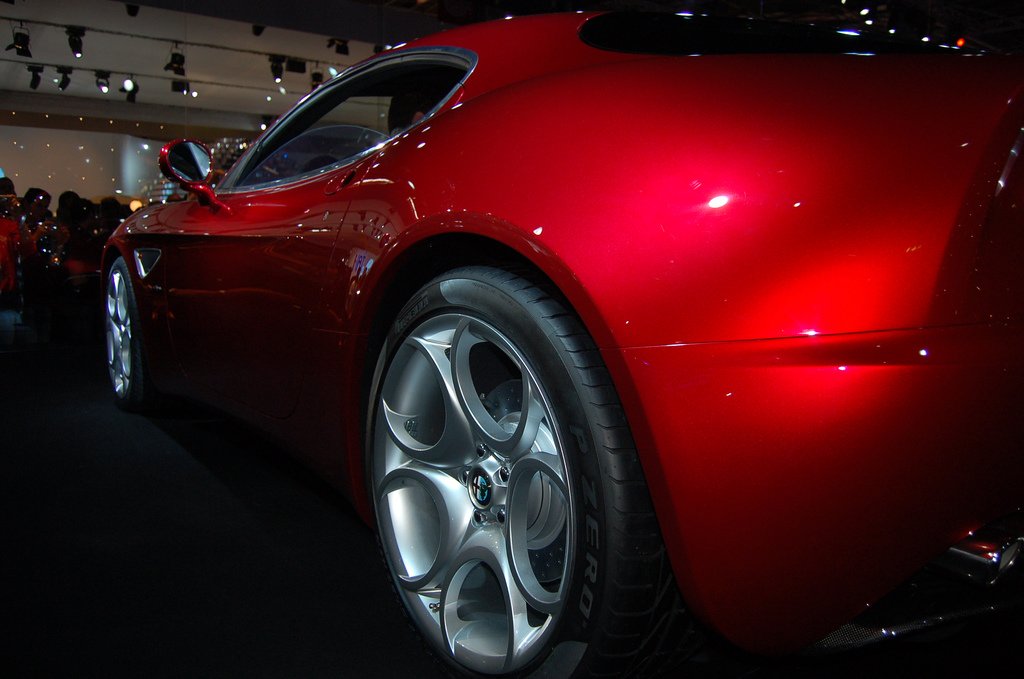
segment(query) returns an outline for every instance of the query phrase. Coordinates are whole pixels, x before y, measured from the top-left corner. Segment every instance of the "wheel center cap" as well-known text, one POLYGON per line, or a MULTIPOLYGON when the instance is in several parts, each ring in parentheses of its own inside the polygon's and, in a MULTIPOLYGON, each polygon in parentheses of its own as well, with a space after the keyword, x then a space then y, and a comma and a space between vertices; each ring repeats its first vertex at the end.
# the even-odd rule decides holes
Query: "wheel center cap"
POLYGON ((488 474, 480 468, 476 468, 472 473, 469 480, 468 487, 471 498, 475 506, 481 509, 487 508, 491 503, 493 496, 493 482, 488 474))

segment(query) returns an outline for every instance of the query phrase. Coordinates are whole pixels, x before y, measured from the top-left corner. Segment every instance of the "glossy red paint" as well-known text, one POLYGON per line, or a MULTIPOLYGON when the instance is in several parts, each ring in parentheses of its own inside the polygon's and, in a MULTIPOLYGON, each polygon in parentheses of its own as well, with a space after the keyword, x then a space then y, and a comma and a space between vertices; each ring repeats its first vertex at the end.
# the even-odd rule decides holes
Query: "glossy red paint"
POLYGON ((796 650, 844 623, 977 526, 1024 505, 1021 419, 1024 329, 1021 210, 1024 167, 1014 165, 1024 122, 1024 63, 1017 58, 853 55, 646 57, 595 50, 574 37, 587 14, 497 22, 441 34, 380 56, 384 60, 442 45, 468 49, 479 58, 473 72, 443 110, 353 164, 293 184, 218 195, 230 211, 213 212, 194 202, 156 207, 126 222, 111 241, 106 259, 141 246, 163 248, 165 258, 154 280, 138 280, 147 349, 160 388, 199 396, 274 432, 331 476, 368 516, 362 457, 367 376, 377 362, 379 335, 397 310, 391 290, 413 291, 437 270, 430 262, 472 263, 476 252, 528 264, 554 282, 601 347, 627 411, 683 595, 706 623, 746 649, 770 653, 796 650))
POLYGON ((729 638, 748 649, 771 653, 794 650, 853 616, 980 525, 1019 509, 1019 439, 1006 433, 1019 416, 1018 391, 1024 372, 1016 349, 1024 339, 1022 326, 997 324, 768 340, 625 349, 606 352, 610 363, 622 363, 636 381, 637 394, 630 401, 630 422, 649 421, 650 448, 665 452, 656 459, 645 459, 648 481, 663 504, 659 513, 677 559, 677 576, 690 601, 729 638))

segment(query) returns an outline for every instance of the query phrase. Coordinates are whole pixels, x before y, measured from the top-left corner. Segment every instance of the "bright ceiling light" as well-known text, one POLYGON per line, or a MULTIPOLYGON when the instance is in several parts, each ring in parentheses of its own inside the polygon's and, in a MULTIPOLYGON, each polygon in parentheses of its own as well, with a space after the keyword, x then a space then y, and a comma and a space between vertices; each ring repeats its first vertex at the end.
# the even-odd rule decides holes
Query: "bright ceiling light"
POLYGON ((85 28, 74 26, 67 26, 66 31, 69 47, 75 58, 81 58, 83 55, 83 38, 85 34, 85 28))

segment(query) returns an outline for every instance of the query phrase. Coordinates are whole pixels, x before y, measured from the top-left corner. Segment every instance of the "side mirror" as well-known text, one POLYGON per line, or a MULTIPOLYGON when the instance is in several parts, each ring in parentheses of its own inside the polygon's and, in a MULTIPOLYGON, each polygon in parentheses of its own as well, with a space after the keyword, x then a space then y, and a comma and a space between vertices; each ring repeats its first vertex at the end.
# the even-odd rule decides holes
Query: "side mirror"
POLYGON ((211 152, 197 140, 179 139, 168 143, 160 150, 159 165, 162 173, 169 179, 178 183, 181 188, 187 192, 195 194, 200 203, 215 212, 223 208, 226 213, 230 213, 230 208, 218 199, 208 182, 211 172, 211 152))

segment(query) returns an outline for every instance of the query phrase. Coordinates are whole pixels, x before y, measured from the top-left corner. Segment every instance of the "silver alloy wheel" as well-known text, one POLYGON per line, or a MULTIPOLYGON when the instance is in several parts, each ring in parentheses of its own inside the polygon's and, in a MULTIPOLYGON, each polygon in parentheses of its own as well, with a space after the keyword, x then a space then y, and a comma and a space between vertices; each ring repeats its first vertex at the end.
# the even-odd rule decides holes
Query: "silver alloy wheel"
POLYGON ((387 367, 377 405, 372 480, 382 542, 400 594, 417 626, 437 650, 470 670, 487 674, 521 670, 545 645, 562 613, 571 563, 575 513, 569 488, 567 464, 545 388, 524 356, 502 332, 482 320, 463 313, 451 313, 427 319, 408 334, 387 367))
POLYGON ((131 385, 132 361, 132 327, 128 304, 126 282, 121 271, 115 268, 111 272, 107 288, 106 311, 106 342, 109 374, 116 393, 119 398, 125 398, 131 385))

